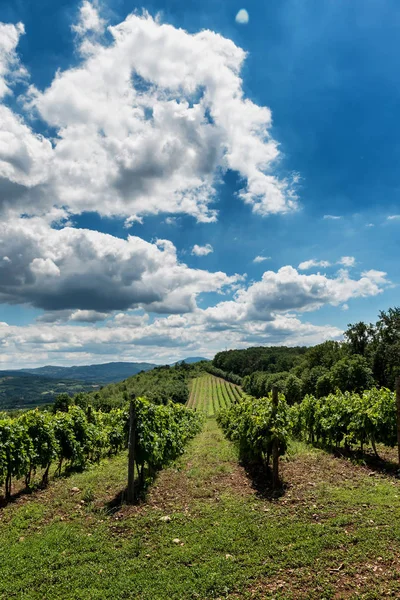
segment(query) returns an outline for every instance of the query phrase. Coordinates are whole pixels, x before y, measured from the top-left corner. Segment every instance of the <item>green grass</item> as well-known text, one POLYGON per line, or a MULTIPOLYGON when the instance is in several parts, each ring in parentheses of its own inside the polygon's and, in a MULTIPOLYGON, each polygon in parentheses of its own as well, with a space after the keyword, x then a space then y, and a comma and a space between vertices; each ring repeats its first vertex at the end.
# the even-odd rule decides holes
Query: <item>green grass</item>
POLYGON ((86 472, 54 481, 49 488, 0 510, 0 597, 45 600, 137 599, 141 600, 235 598, 314 600, 348 598, 369 600, 400 596, 400 486, 397 480, 378 475, 370 476, 368 469, 294 442, 281 466, 285 481, 290 485, 283 496, 274 500, 258 495, 238 462, 235 448, 224 439, 213 418, 208 418, 202 432, 191 444, 186 454, 158 477, 146 502, 138 507, 122 506, 116 513, 109 504, 125 485, 126 455, 115 457, 86 472), (170 522, 159 521, 165 515, 172 517, 170 522), (81 490, 75 494, 70 491, 75 486, 81 490))

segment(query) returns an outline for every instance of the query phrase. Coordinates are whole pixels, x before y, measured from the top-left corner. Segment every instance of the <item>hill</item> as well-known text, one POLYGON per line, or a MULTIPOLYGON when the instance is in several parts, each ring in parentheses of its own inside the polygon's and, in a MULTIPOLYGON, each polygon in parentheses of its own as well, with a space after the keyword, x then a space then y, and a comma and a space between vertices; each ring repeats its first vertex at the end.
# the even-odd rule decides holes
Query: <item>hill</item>
POLYGON ((210 362, 210 359, 209 359, 202 357, 188 357, 181 360, 177 361, 171 364, 173 365, 180 364, 178 363, 184 362, 187 364, 193 364, 199 362, 205 361, 210 362))
POLYGON ((109 362, 111 363, 67 367, 57 366, 45 366, 37 368, 27 369, 22 369, 15 372, 26 373, 43 376, 56 379, 75 380, 103 385, 109 383, 117 382, 143 371, 153 369, 156 365, 152 363, 118 362, 109 362))
POLYGON ((22 408, 26 409, 53 402, 56 396, 62 393, 67 393, 73 395, 82 392, 92 391, 98 389, 99 385, 93 383, 78 381, 71 379, 58 379, 27 373, 21 373, 14 371, 0 371, 0 410, 18 409, 22 408))
MULTIPOLYGON (((149 363, 116 362, 97 365, 90 365, 66 367, 56 366, 46 366, 32 369, 0 371, 0 410, 27 409, 46 404, 52 403, 59 394, 66 393, 71 396, 78 394, 96 391, 101 392, 98 401, 101 406, 115 403, 119 406, 123 400, 123 392, 135 393, 137 395, 146 395, 156 398, 163 403, 169 398, 179 402, 185 402, 188 394, 188 389, 186 381, 187 370, 193 365, 201 361, 208 360, 198 357, 190 357, 184 360, 186 366, 182 369, 178 366, 182 361, 175 363, 177 367, 166 365, 162 366, 149 363)), ((93 402, 93 397, 87 397, 88 402, 93 402)))

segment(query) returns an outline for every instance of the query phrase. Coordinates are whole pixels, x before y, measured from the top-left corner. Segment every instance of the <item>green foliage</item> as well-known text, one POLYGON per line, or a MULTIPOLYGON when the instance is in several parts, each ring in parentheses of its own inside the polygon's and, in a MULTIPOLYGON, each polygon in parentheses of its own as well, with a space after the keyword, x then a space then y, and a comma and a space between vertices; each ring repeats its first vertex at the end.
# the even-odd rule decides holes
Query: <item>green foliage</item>
POLYGON ((400 375, 400 307, 395 307, 379 313, 379 318, 375 325, 368 325, 362 322, 357 323, 349 326, 345 334, 348 343, 348 347, 351 354, 359 354, 365 357, 371 369, 375 381, 378 385, 394 389, 395 378, 400 375))
POLYGON ((237 385, 242 385, 242 377, 241 377, 233 372, 232 371, 228 372, 214 366, 212 362, 204 362, 203 365, 204 370, 213 375, 219 377, 237 385))
POLYGON ((287 378, 285 382, 285 396, 288 403, 290 405, 301 401, 302 397, 302 383, 301 379, 297 377, 293 374, 290 374, 287 378))
POLYGON ((271 392, 273 387, 277 387, 278 391, 285 393, 286 389, 286 381, 290 374, 289 372, 268 373, 268 372, 257 371, 243 378, 243 389, 249 394, 259 398, 265 396, 270 392, 271 392))
POLYGON ((92 391, 99 386, 97 385, 70 379, 66 380, 13 371, 0 371, 0 411, 3 409, 7 410, 30 409, 37 407, 51 404, 59 394, 65 393, 71 396, 82 391, 92 391))
POLYGON ((237 444, 241 458, 247 461, 262 462, 266 461, 268 465, 273 442, 278 439, 280 454, 285 454, 290 427, 289 414, 289 409, 284 396, 280 393, 277 410, 273 405, 271 395, 265 398, 255 399, 247 396, 219 414, 217 420, 227 438, 237 444))
POLYGON ((317 392, 317 384, 319 379, 324 376, 328 374, 329 376, 329 369, 321 365, 319 365, 311 368, 307 367, 301 371, 301 378, 303 382, 303 395, 311 394, 315 395, 317 392))
POLYGON ((348 325, 348 329, 345 333, 345 337, 347 340, 349 346, 349 350, 351 354, 355 354, 363 356, 367 355, 367 351, 369 344, 373 341, 374 333, 374 329, 372 325, 368 325, 363 322, 359 322, 352 325, 348 325))
POLYGON ((373 376, 367 360, 363 356, 357 355, 344 358, 338 361, 332 368, 330 372, 331 381, 334 389, 338 388, 342 391, 353 391, 360 392, 373 386, 374 382, 373 376))
MULTIPOLYGON (((42 482, 47 484, 50 465, 57 459, 59 474, 64 462, 68 462, 68 468, 83 469, 89 462, 98 461, 101 457, 115 454, 127 446, 129 415, 127 409, 118 408, 105 413, 90 408, 86 412, 78 406, 69 406, 67 411, 59 411, 54 414, 37 411, 29 411, 14 419, 9 418, 0 420, 0 485, 6 484, 6 497, 10 496, 12 479, 24 477, 27 485, 31 482, 31 475, 39 468, 45 469, 42 482)), ((201 419, 195 412, 179 404, 157 405, 145 399, 140 398, 135 401, 136 409, 136 453, 137 463, 141 465, 147 464, 152 471, 162 467, 182 453, 185 445, 201 428, 201 419)))
POLYGON ((198 372, 200 363, 194 364, 179 363, 173 367, 167 366, 157 367, 150 371, 142 372, 118 383, 110 384, 93 394, 79 394, 74 400, 80 406, 84 407, 90 404, 103 411, 107 411, 113 408, 122 406, 132 397, 144 397, 156 404, 166 404, 170 401, 177 403, 185 404, 189 397, 189 380, 198 372))
POLYGON ((323 397, 328 395, 334 391, 334 386, 331 373, 330 372, 326 372, 318 378, 315 388, 316 395, 318 398, 323 397))
POLYGON ((135 445, 135 460, 140 466, 146 463, 151 471, 160 469, 182 454, 185 446, 201 429, 201 419, 195 412, 179 404, 157 405, 143 398, 137 398, 135 402, 135 412, 137 421, 135 445))
POLYGON ((342 393, 330 394, 326 397, 318 399, 308 394, 300 404, 294 405, 290 410, 290 415, 293 433, 298 437, 304 438, 308 441, 337 446, 343 443, 347 445, 358 444, 362 447, 366 443, 370 442, 375 448, 375 443, 381 443, 388 446, 394 446, 397 442, 395 394, 387 389, 378 389, 374 388, 361 394, 346 392, 342 393))
POLYGON ((327 341, 310 348, 307 352, 304 358, 302 365, 303 368, 323 367, 330 369, 339 360, 346 355, 346 349, 343 344, 335 341, 327 341))
POLYGON ((231 372, 242 377, 258 371, 273 373, 288 371, 295 366, 307 351, 307 347, 296 347, 292 348, 282 347, 255 347, 242 350, 231 350, 217 353, 212 362, 213 366, 227 373, 231 372))
POLYGON ((71 397, 66 393, 62 393, 57 396, 53 405, 53 412, 55 413, 59 411, 64 412, 68 412, 69 406, 72 405, 73 401, 71 397))

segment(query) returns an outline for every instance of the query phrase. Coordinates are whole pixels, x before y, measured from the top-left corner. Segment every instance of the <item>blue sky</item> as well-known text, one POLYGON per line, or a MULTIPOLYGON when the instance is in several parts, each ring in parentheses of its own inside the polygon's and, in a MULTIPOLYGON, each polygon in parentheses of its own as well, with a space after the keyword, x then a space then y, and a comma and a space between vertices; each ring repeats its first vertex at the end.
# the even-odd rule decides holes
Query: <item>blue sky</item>
POLYGON ((398 304, 398 268, 400 213, 398 188, 400 71, 398 47, 400 12, 394 0, 317 1, 305 0, 235 3, 196 2, 51 2, 47 0, 0 3, 0 209, 0 339, 3 365, 71 364, 115 360, 148 360, 167 362, 190 355, 210 356, 226 346, 315 344, 326 339, 339 339, 348 322, 375 321, 379 310, 398 304), (234 21, 239 9, 248 10, 248 24, 234 21))

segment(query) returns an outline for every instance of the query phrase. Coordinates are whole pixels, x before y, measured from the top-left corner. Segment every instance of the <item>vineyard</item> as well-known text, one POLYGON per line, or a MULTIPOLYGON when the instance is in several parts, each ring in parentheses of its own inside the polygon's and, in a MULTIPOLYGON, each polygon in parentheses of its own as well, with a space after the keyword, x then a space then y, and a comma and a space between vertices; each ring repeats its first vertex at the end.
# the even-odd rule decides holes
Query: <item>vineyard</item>
MULTIPOLYGON (((10 499, 13 479, 24 479, 27 487, 32 486, 34 477, 40 472, 42 485, 48 485, 51 465, 57 463, 56 473, 61 475, 63 464, 67 463, 67 470, 80 469, 91 463, 97 463, 102 458, 116 454, 127 447, 129 416, 127 409, 114 409, 107 413, 90 409, 86 412, 78 406, 70 406, 66 412, 60 411, 54 414, 46 412, 28 411, 17 418, 8 418, 0 420, 0 486, 5 485, 5 498, 10 499)), ((192 411, 179 404, 158 405, 139 397, 135 402, 135 460, 138 473, 143 480, 145 467, 152 474, 182 454, 185 444, 201 430, 201 419, 192 411)))
POLYGON ((241 399, 242 393, 240 387, 221 378, 209 374, 205 374, 195 378, 191 381, 190 395, 187 406, 196 410, 204 412, 207 416, 212 417, 216 415, 221 410, 227 408, 241 399))
POLYGON ((374 388, 359 394, 339 391, 324 398, 318 398, 308 395, 299 403, 289 406, 283 394, 279 394, 279 402, 274 410, 271 393, 262 399, 244 395, 242 401, 225 408, 218 414, 217 419, 227 438, 237 444, 240 456, 245 459, 268 464, 274 440, 279 444, 279 454, 284 454, 291 439, 303 440, 308 443, 315 444, 328 450, 333 448, 338 449, 342 444, 348 451, 353 447, 358 447, 362 453, 370 444, 377 457, 377 444, 393 448, 397 442, 396 400, 395 393, 385 388, 379 389, 374 388))
POLYGON ((242 387, 199 369, 197 377, 187 377, 189 399, 185 404, 157 403, 140 397, 132 399, 130 419, 125 394, 121 406, 104 412, 89 406, 70 405, 56 412, 28 411, 17 417, 0 419, 0 483, 12 500, 0 509, 0 560, 2 567, 0 598, 24 597, 28 600, 47 598, 138 598, 148 600, 227 597, 260 600, 377 600, 383 597, 400 597, 400 556, 397 543, 400 538, 400 484, 395 470, 385 470, 395 453, 388 448, 396 443, 396 396, 388 389, 371 389, 360 394, 338 392, 319 399, 308 394, 300 403, 290 404, 281 392, 256 399, 242 392, 242 387), (134 506, 127 504, 127 449, 129 424, 133 432, 134 468, 128 471, 135 476, 134 506), (364 459, 373 447, 385 460, 367 463, 364 459), (362 461, 344 460, 343 454, 353 447, 362 461), (276 486, 275 462, 280 463, 276 486), (49 479, 50 471, 64 476, 49 479))

